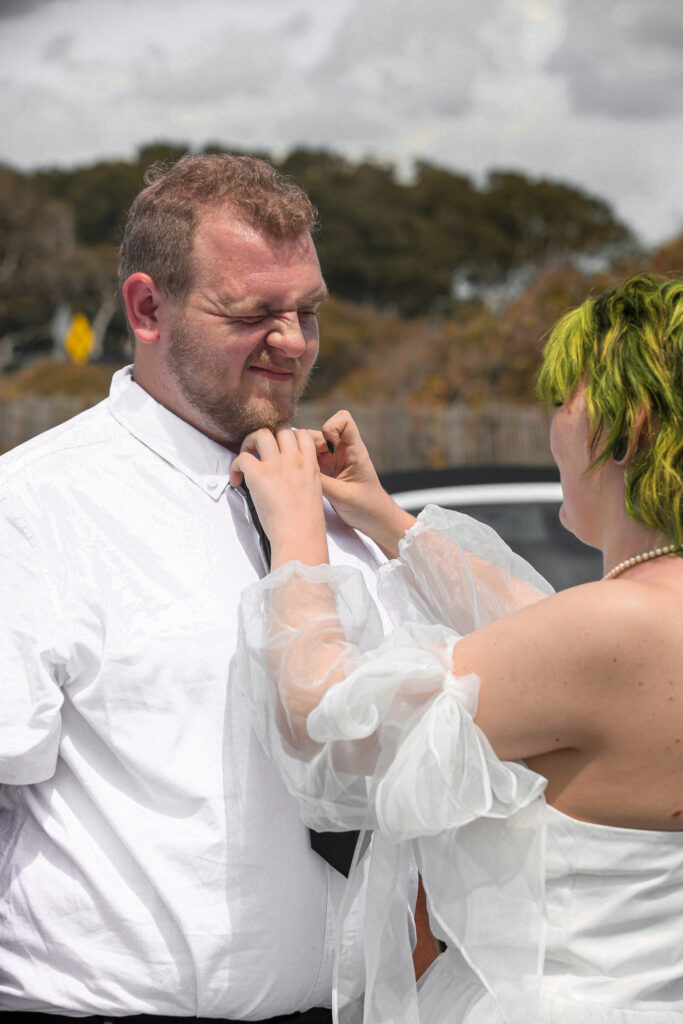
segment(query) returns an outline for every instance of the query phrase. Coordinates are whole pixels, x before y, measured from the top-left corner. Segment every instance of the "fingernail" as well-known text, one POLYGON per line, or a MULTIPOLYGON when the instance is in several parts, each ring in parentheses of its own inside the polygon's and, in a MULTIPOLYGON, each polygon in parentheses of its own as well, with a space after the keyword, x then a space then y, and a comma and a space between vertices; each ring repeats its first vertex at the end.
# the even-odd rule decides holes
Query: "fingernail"
POLYGON ((335 448, 334 444, 330 440, 326 440, 327 447, 330 454, 334 454, 335 448))

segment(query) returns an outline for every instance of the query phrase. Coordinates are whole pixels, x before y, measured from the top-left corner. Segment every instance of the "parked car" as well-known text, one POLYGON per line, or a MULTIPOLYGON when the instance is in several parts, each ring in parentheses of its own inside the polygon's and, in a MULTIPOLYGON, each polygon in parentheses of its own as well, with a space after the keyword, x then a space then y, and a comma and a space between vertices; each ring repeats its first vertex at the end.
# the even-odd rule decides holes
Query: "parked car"
POLYGON ((415 515, 430 503, 461 511, 493 527, 515 551, 531 563, 557 590, 599 578, 602 574, 602 556, 597 550, 584 545, 563 527, 559 519, 562 494, 557 471, 553 467, 480 466, 441 470, 417 470, 382 474, 382 483, 400 505, 415 515))

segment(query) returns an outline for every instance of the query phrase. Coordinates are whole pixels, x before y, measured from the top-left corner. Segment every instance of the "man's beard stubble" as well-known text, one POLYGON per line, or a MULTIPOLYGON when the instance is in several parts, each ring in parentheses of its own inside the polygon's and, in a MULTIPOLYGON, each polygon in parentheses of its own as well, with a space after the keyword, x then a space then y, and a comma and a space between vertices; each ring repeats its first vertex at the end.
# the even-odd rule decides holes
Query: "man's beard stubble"
MULTIPOLYGON (((183 323, 176 323, 167 350, 167 365, 184 397, 201 416, 208 428, 204 431, 215 440, 232 450, 238 451, 244 438, 257 429, 266 428, 272 430, 292 424, 296 415, 299 401, 309 383, 310 373, 302 379, 296 393, 286 399, 280 399, 277 405, 272 399, 274 389, 268 380, 261 381, 263 393, 249 404, 242 402, 236 394, 217 393, 210 385, 221 381, 221 369, 218 359, 195 342, 183 323)), ((271 361, 265 350, 253 363, 265 365, 271 361)), ((292 372, 300 374, 299 360, 290 360, 292 372)))

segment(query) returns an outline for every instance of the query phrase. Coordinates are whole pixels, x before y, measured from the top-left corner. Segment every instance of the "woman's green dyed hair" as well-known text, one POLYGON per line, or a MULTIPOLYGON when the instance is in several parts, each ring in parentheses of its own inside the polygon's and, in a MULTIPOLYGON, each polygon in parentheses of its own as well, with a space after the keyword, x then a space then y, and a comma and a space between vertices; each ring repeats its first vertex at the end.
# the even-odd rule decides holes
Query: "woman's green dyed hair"
POLYGON ((643 274, 627 281, 623 287, 596 298, 591 298, 561 318, 550 333, 545 348, 537 388, 540 399, 556 405, 569 399, 584 381, 587 410, 593 428, 592 449, 594 457, 591 469, 606 461, 626 438, 630 453, 626 467, 626 510, 633 519, 665 534, 677 547, 683 540, 683 281, 662 281, 643 274))

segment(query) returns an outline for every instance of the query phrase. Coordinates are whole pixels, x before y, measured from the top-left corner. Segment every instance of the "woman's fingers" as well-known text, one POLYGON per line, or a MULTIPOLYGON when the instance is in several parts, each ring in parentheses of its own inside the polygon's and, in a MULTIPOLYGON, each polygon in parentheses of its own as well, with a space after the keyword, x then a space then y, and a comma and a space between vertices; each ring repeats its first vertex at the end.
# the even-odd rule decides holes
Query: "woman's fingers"
POLYGON ((281 454, 292 453, 300 449, 298 434, 302 432, 288 427, 276 428, 275 437, 281 454))
POLYGON ((295 440, 301 454, 305 456, 309 459, 313 459, 317 466, 317 450, 315 442, 308 431, 304 430, 296 430, 291 432, 295 440))
POLYGON ((276 428, 274 432, 266 428, 262 428, 246 436, 241 444, 241 452, 247 451, 258 456, 262 461, 275 457, 279 454, 291 453, 300 450, 311 451, 305 439, 309 431, 303 430, 295 430, 290 427, 276 428), (302 443, 306 446, 302 450, 302 443))
MULTIPOLYGON (((316 450, 319 456, 333 456, 340 444, 351 445, 362 443, 359 431, 350 413, 345 410, 340 410, 326 421, 320 430, 308 428, 305 432, 310 435, 314 442, 316 450)), ((304 432, 300 430, 296 430, 297 435, 304 432)))
POLYGON ((249 434, 243 439, 240 452, 249 452, 256 455, 262 459, 266 457, 276 455, 280 449, 277 439, 271 430, 265 428, 261 428, 249 434))
POLYGON ((305 433, 309 435, 313 442, 317 453, 320 455, 333 454, 334 446, 332 442, 325 438, 321 430, 307 429, 305 430, 297 430, 297 434, 305 433), (332 445, 332 450, 330 449, 330 445, 332 445))
POLYGON ((316 451, 320 454, 334 454, 338 444, 343 443, 349 445, 361 442, 360 434, 354 420, 346 410, 340 410, 327 420, 320 430, 306 429, 278 428, 274 432, 266 428, 262 428, 247 435, 241 445, 241 452, 249 452, 262 460, 287 451, 302 450, 309 451, 307 438, 311 440, 316 451), (305 450, 301 444, 306 444, 305 450))
POLYGON ((233 461, 230 469, 229 482, 232 487, 240 487, 244 478, 244 471, 250 464, 258 464, 258 459, 248 451, 243 451, 233 461))
MULTIPOLYGON (((266 428, 262 428, 249 434, 244 438, 238 455, 232 463, 230 473, 230 484, 234 487, 240 486, 243 480, 245 469, 253 471, 259 462, 275 457, 281 452, 281 446, 273 432, 266 428)), ((286 439, 283 444, 287 445, 286 439)))
POLYGON ((272 565, 276 567, 286 561, 298 559, 312 565, 319 564, 327 559, 327 548, 319 469, 315 443, 307 431, 296 431, 283 427, 272 431, 261 428, 245 438, 240 452, 234 460, 230 478, 234 487, 245 477, 262 526, 271 543, 272 565))
POLYGON ((279 456, 296 455, 306 456, 317 467, 317 454, 315 442, 307 430, 297 430, 282 427, 273 432, 265 428, 252 432, 243 439, 240 452, 233 462, 230 473, 230 482, 232 486, 239 486, 242 482, 244 475, 255 471, 259 464, 274 462, 279 456))
POLYGON ((356 424, 350 413, 346 410, 339 410, 322 425, 321 432, 326 440, 331 441, 336 447, 340 442, 348 445, 355 444, 361 441, 360 433, 356 424))

